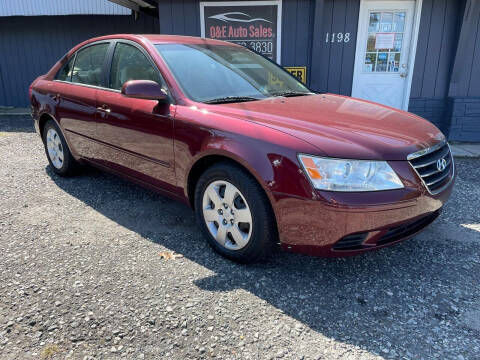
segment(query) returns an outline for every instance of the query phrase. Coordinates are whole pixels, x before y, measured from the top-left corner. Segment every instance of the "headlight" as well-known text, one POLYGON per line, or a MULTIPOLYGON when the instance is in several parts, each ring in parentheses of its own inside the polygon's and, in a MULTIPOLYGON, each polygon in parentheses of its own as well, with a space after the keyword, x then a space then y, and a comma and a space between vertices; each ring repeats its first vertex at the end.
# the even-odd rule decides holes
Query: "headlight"
POLYGON ((387 162, 383 161, 354 160, 346 159, 338 159, 317 157, 300 154, 299 159, 312 183, 315 188, 322 190, 349 192, 374 191, 396 189, 403 188, 403 184, 387 162))

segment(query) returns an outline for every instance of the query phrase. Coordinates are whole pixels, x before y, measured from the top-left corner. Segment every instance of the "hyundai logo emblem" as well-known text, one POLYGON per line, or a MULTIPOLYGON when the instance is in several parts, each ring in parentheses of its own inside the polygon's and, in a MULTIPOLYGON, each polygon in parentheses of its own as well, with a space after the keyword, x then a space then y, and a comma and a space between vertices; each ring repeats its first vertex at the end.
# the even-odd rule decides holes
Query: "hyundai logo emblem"
POLYGON ((438 160, 437 159, 436 166, 438 171, 440 172, 444 170, 445 170, 445 169, 447 165, 447 161, 443 158, 438 160))

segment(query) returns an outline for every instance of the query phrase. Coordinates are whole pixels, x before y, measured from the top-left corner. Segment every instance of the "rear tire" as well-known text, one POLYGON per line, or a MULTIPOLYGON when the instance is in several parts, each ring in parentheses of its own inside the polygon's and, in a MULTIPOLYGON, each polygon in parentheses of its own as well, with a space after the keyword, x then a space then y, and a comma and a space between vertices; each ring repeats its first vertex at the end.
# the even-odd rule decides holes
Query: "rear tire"
POLYGON ((58 126, 53 120, 48 120, 43 129, 43 141, 47 158, 53 171, 60 176, 71 176, 77 172, 79 165, 72 155, 63 135, 58 126))
POLYGON ((195 196, 195 211, 197 219, 208 242, 213 249, 224 257, 240 263, 252 263, 264 258, 271 253, 274 245, 278 238, 274 216, 268 198, 258 183, 250 174, 240 167, 229 163, 218 163, 207 169, 200 177, 196 185, 195 196))

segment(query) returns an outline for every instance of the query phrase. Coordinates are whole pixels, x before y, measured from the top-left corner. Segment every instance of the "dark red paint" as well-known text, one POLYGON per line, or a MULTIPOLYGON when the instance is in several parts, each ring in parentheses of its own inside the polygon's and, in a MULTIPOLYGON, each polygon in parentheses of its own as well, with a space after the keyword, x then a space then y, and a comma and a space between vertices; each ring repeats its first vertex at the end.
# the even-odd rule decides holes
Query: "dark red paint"
POLYGON ((408 154, 435 144, 444 137, 435 126, 413 114, 357 99, 329 94, 285 98, 281 97, 242 103, 211 105, 190 101, 181 91, 153 44, 166 43, 204 43, 227 44, 220 41, 189 37, 150 35, 112 35, 89 40, 75 47, 45 75, 35 80, 31 88, 32 114, 39 134, 46 119, 53 118, 59 125, 75 158, 112 172, 187 203, 192 203, 191 185, 203 165, 226 158, 241 164, 255 177, 270 199, 283 248, 326 256, 348 255, 376 248, 375 241, 379 234, 392 226, 413 221, 426 215, 440 211, 450 195, 454 182, 443 192, 435 196, 429 194, 406 159, 408 154), (168 102, 155 91, 154 86, 143 81, 134 81, 124 85, 122 92, 52 80, 58 70, 80 47, 95 41, 108 41, 115 39, 123 39, 135 42, 146 50, 161 72, 169 88, 171 98, 168 102), (405 185, 404 189, 369 193, 348 193, 319 191, 312 188, 297 159, 297 153, 344 158, 387 160, 405 185), (367 241, 372 247, 364 250, 335 252, 331 246, 343 236, 358 232, 370 232, 367 241))
POLYGON ((166 94, 162 91, 161 86, 157 83, 153 81, 147 80, 132 80, 124 83, 121 90, 121 94, 127 97, 142 99, 152 100, 156 100, 162 102, 167 100, 166 94))

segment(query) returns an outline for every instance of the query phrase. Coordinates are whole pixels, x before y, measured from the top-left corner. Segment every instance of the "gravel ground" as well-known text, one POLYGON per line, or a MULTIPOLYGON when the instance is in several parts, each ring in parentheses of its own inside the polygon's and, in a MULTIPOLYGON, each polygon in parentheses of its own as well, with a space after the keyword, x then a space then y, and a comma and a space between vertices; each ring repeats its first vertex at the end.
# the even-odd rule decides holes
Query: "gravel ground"
POLYGON ((185 206, 112 176, 88 168, 81 176, 68 179, 58 177, 49 169, 40 139, 34 132, 29 118, 0 116, 0 321, 0 359, 60 358, 85 359, 98 358, 192 359, 197 358, 248 359, 288 358, 297 359, 369 359, 378 358, 413 359, 480 359, 480 159, 457 159, 458 181, 452 198, 439 220, 416 238, 377 252, 345 259, 322 259, 280 252, 264 263, 241 267, 213 253, 200 234, 191 211, 185 206), (178 253, 184 256, 166 260, 160 254, 165 251, 178 253))

